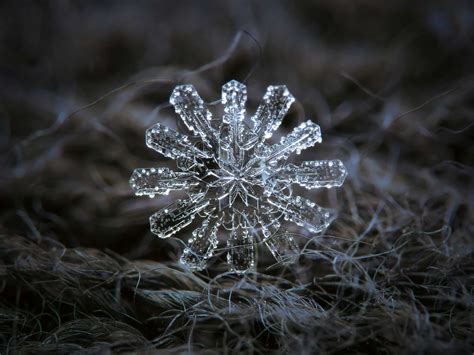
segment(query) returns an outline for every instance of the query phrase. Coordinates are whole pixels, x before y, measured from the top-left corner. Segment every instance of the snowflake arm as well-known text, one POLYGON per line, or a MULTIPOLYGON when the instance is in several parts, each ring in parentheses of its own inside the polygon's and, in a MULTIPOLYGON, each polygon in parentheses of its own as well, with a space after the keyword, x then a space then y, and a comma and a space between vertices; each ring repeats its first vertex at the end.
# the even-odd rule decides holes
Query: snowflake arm
POLYGON ((221 101, 224 106, 224 112, 221 129, 221 132, 224 138, 222 142, 224 145, 224 149, 232 151, 231 158, 234 161, 242 161, 244 151, 241 148, 244 137, 244 131, 246 128, 244 123, 245 113, 245 104, 247 100, 247 91, 246 86, 234 80, 233 80, 222 87, 222 97, 221 101))
POLYGON ((299 249, 294 238, 286 230, 282 233, 275 234, 265 239, 264 242, 267 247, 270 251, 277 262, 282 263, 291 263, 295 261, 298 257, 299 249))
POLYGON ((192 236, 188 241, 187 247, 184 250, 180 260, 184 264, 188 265, 193 270, 202 270, 205 268, 207 261, 213 254, 218 244, 217 231, 222 222, 222 218, 216 218, 212 215, 203 221, 202 225, 193 232, 192 236))
POLYGON ((227 260, 232 270, 238 273, 245 272, 249 270, 253 270, 255 266, 255 255, 253 235, 250 232, 250 227, 247 220, 243 216, 238 213, 233 213, 232 218, 232 228, 228 242, 228 249, 227 260))
POLYGON ((209 200, 204 199, 204 194, 200 194, 187 199, 177 200, 176 202, 152 215, 150 218, 151 232, 161 238, 168 238, 188 225, 193 221, 197 214, 209 206, 209 200))
POLYGON ((275 207, 285 215, 285 219, 292 221, 299 226, 303 227, 312 232, 316 233, 320 232, 328 227, 332 219, 330 210, 321 207, 310 201, 299 196, 295 197, 290 197, 283 195, 273 195, 267 199, 269 204, 275 207))
POLYGON ((199 182, 196 178, 196 174, 191 172, 175 172, 167 168, 145 168, 141 169, 135 169, 130 179, 130 184, 132 188, 137 196, 146 195, 152 197, 156 194, 166 195, 172 190, 177 190, 188 189, 199 184, 199 182))
POLYGON ((205 105, 204 102, 192 85, 191 84, 177 86, 174 90, 170 98, 170 102, 174 107, 176 113, 180 115, 181 118, 188 128, 195 134, 200 136, 201 140, 210 148, 216 143, 218 136, 216 130, 211 125, 212 114, 205 105))
POLYGON ((269 86, 263 98, 263 102, 257 109, 256 113, 251 119, 254 123, 254 130, 261 141, 262 141, 271 137, 274 130, 278 129, 284 117, 295 99, 291 94, 285 85, 281 85, 277 86, 269 86))
POLYGON ((261 234, 263 234, 263 241, 273 255, 277 262, 284 263, 293 261, 297 258, 299 249, 293 237, 286 232, 279 232, 281 225, 271 212, 259 214, 257 217, 261 230, 261 234))
POLYGON ((320 143, 322 140, 319 126, 309 120, 296 127, 288 136, 281 138, 280 143, 269 146, 263 143, 257 149, 257 157, 263 159, 270 165, 275 165, 278 161, 287 159, 291 153, 296 151, 298 155, 301 151, 310 147, 317 143, 320 143))
POLYGON ((169 128, 156 123, 155 125, 146 131, 146 143, 148 147, 153 149, 166 157, 174 159, 182 159, 190 161, 195 161, 198 159, 209 159, 213 156, 211 154, 197 148, 191 144, 188 137, 169 128))
POLYGON ((279 171, 275 174, 277 180, 283 182, 295 183, 306 188, 311 189, 324 187, 329 188, 336 186, 338 187, 342 185, 347 175, 347 171, 340 160, 322 160, 320 161, 307 161, 298 166, 293 164, 289 164, 278 170, 279 171))
MULTIPOLYGON (((232 125, 236 124, 240 124, 244 121, 246 111, 245 106, 247 99, 247 91, 246 86, 234 80, 222 86, 222 93, 221 102, 224 106, 223 124, 224 123, 232 125)), ((238 129, 235 133, 240 133, 238 129)))

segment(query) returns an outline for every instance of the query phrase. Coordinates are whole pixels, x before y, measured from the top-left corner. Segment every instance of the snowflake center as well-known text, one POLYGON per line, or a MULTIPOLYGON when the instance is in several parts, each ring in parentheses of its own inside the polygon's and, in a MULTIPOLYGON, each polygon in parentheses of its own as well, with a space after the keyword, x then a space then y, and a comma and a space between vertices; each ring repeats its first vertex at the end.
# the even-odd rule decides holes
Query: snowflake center
POLYGON ((226 159, 220 158, 215 160, 218 166, 213 172, 214 179, 210 186, 213 187, 211 194, 218 201, 220 209, 225 209, 230 208, 238 210, 243 210, 251 206, 257 207, 256 201, 260 192, 256 189, 261 184, 257 174, 249 174, 249 167, 246 167, 243 161, 237 161, 233 159, 226 159))

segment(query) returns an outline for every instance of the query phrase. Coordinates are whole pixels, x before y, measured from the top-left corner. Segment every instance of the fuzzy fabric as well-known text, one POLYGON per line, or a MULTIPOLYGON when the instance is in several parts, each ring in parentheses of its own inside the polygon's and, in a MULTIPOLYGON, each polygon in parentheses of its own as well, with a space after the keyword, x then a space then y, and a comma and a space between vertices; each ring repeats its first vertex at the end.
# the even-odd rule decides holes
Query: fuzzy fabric
POLYGON ((474 15, 471 1, 205 1, 70 1, 5 1, 0 6, 0 151, 0 354, 109 352, 226 353, 357 354, 470 354, 474 351, 473 312, 474 154, 473 47, 474 15), (302 252, 295 264, 276 264, 264 247, 259 245, 258 272, 240 276, 226 271, 224 235, 220 235, 220 249, 206 271, 193 273, 178 264, 179 256, 195 224, 169 239, 160 240, 149 233, 148 216, 178 197, 179 193, 152 199, 134 196, 127 182, 134 167, 176 166, 144 146, 144 130, 157 122, 187 132, 167 103, 174 85, 191 82, 208 103, 220 99, 220 86, 231 79, 247 81, 250 111, 255 109, 268 84, 286 84, 297 100, 275 138, 287 133, 301 121, 310 117, 322 127, 323 143, 289 159, 296 161, 318 159, 341 159, 350 172, 343 188, 305 192, 305 196, 321 205, 338 209, 338 219, 320 236, 293 227, 302 252))

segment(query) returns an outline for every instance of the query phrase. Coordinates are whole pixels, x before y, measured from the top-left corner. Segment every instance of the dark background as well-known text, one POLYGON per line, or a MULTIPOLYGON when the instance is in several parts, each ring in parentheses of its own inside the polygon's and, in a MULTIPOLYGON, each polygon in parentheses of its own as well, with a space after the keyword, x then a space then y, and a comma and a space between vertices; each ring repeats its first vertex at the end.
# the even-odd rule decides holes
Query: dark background
POLYGON ((473 353, 473 341, 473 114, 474 11, 471 1, 331 1, 40 1, 4 1, 0 6, 0 314, 1 352, 83 352, 167 349, 174 351, 219 351, 311 353, 473 353), (342 159, 350 172, 343 188, 305 194, 308 198, 339 211, 339 217, 321 237, 296 229, 302 253, 295 265, 277 265, 260 246, 258 272, 242 277, 226 273, 224 249, 211 263, 208 270, 194 275, 176 263, 192 227, 169 240, 158 240, 148 231, 148 216, 175 199, 176 195, 152 200, 133 196, 127 182, 134 167, 175 166, 144 146, 144 131, 157 121, 187 132, 167 104, 172 89, 179 83, 192 83, 208 103, 219 99, 221 86, 232 78, 248 84, 250 112, 256 107, 268 84, 286 84, 297 100, 279 131, 282 136, 304 119, 311 118, 321 126, 324 143, 294 159, 342 159))

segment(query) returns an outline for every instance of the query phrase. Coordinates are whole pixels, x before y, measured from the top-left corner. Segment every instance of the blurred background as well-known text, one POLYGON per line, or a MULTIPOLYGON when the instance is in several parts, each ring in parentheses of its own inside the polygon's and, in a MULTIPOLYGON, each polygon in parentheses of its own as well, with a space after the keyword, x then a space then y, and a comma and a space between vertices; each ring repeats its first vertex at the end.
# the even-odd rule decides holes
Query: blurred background
MULTIPOLYGON (((472 353, 472 327, 474 104, 474 14, 472 1, 388 2, 368 1, 175 1, 4 1, 0 6, 0 234, 1 310, 0 324, 6 349, 79 351, 93 346, 115 350, 147 348, 202 349, 253 351, 298 349, 313 352, 445 352, 472 353), (191 280, 177 286, 172 276, 150 275, 150 290, 178 289, 216 292, 211 286, 226 268, 222 253, 203 274, 193 275, 176 264, 191 227, 170 240, 158 240, 149 231, 148 216, 175 199, 174 195, 152 199, 134 197, 127 182, 134 167, 176 166, 144 146, 144 130, 157 122, 187 132, 167 103, 173 87, 181 83, 192 83, 206 102, 219 100, 221 86, 232 78, 247 83, 249 96, 248 113, 255 109, 269 84, 286 84, 297 100, 274 139, 287 133, 302 120, 311 119, 321 126, 324 142, 293 160, 342 159, 350 174, 343 188, 306 193, 307 198, 340 211, 338 220, 319 239, 297 229, 302 254, 295 266, 276 265, 266 250, 260 250, 258 274, 250 282, 257 298, 263 295, 262 285, 275 288, 264 296, 282 308, 272 308, 271 319, 283 317, 288 328, 269 331, 255 304, 246 307, 249 318, 236 320, 234 313, 219 313, 235 332, 208 318, 192 327, 195 337, 190 340, 189 325, 184 320, 178 333, 163 340, 160 335, 176 325, 166 316, 152 323, 163 314, 145 302, 164 302, 142 290, 142 305, 135 304, 140 282, 138 277, 123 282, 124 294, 118 298, 116 278, 127 270, 148 270, 157 265, 177 270, 191 280), (96 328, 99 316, 112 322, 86 337, 78 330, 96 328), (272 299, 273 295, 296 289, 295 299, 272 299), (290 319, 286 311, 293 307, 306 310, 290 319), (90 322, 64 330, 64 325, 86 319, 90 322), (71 292, 64 300, 56 297, 64 288, 71 292), (148 265, 133 263, 140 259, 150 260, 148 265), (118 321, 125 326, 114 333, 118 321), (338 311, 327 320, 329 309, 338 311)), ((171 314, 182 307, 168 300, 164 308, 171 314)))

